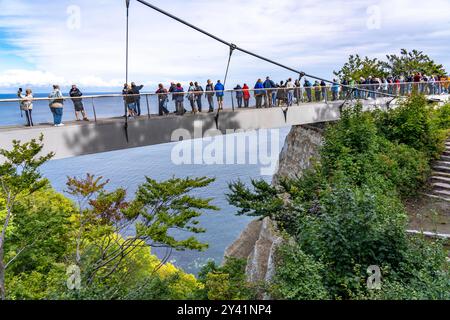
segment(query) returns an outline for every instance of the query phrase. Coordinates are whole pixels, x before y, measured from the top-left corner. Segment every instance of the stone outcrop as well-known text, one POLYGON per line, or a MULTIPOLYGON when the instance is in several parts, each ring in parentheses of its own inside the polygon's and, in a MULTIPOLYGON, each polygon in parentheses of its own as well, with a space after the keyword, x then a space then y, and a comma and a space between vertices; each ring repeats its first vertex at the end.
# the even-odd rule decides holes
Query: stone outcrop
MULTIPOLYGON (((232 257, 247 260, 246 274, 248 280, 255 283, 260 282, 269 282, 273 277, 275 273, 275 256, 276 248, 284 241, 277 230, 275 223, 268 218, 261 220, 256 220, 251 222, 236 241, 225 251, 225 258, 232 257)), ((323 130, 323 125, 306 125, 304 126, 294 126, 287 137, 282 151, 280 155, 278 170, 273 179, 273 184, 277 184, 281 177, 288 177, 293 178, 300 174, 305 169, 310 168, 313 162, 313 158, 319 158, 318 150, 323 142, 322 134, 323 130)))
POLYGON ((288 178, 294 178, 302 173, 303 170, 311 167, 314 159, 319 159, 318 149, 323 143, 323 125, 317 124, 319 125, 312 125, 294 126, 287 137, 283 148, 281 152, 277 172, 273 178, 273 183, 277 185, 281 177, 288 178))

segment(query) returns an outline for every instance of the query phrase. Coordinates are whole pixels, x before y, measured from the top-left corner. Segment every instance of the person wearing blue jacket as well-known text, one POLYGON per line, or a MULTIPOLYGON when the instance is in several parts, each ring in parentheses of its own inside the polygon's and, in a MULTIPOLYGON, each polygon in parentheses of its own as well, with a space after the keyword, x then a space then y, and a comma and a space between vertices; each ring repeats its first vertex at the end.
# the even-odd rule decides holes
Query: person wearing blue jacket
POLYGON ((215 86, 214 90, 216 91, 216 95, 218 103, 218 106, 219 110, 223 110, 224 91, 225 89, 225 88, 223 84, 222 84, 220 80, 218 80, 216 85, 215 86))
POLYGON ((262 80, 260 79, 258 79, 255 85, 254 90, 255 88, 254 92, 256 103, 256 108, 262 108, 262 101, 263 97, 265 94, 264 86, 262 80))
POLYGON ((334 101, 338 100, 340 86, 336 79, 334 79, 333 82, 331 89, 332 93, 332 100, 334 101))
POLYGON ((184 103, 183 105, 184 99, 184 90, 181 84, 179 83, 177 83, 174 93, 176 105, 177 114, 180 115, 185 115, 183 114, 187 111, 184 108, 184 103))
POLYGON ((264 96, 264 103, 266 107, 271 107, 275 105, 273 96, 276 95, 276 91, 274 90, 269 90, 276 88, 276 84, 268 77, 266 77, 266 79, 263 85, 265 89, 269 89, 264 96))
POLYGON ((306 78, 304 82, 304 86, 307 96, 308 102, 312 102, 312 88, 311 88, 312 86, 311 82, 307 79, 306 78))

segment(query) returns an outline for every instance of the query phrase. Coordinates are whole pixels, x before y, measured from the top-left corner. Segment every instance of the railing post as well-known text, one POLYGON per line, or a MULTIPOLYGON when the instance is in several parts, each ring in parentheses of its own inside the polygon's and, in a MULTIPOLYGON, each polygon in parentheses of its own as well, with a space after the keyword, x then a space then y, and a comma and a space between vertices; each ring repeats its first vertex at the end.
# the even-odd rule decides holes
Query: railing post
POLYGON ((145 96, 146 97, 146 101, 148 114, 148 119, 152 118, 151 117, 149 102, 148 95, 147 93, 145 96))
POLYGON ((232 107, 233 113, 235 110, 234 99, 233 95, 233 91, 230 91, 231 97, 232 107))
POLYGON ((94 101, 94 97, 92 97, 92 104, 94 117, 94 121, 97 122, 97 118, 95 106, 94 101))

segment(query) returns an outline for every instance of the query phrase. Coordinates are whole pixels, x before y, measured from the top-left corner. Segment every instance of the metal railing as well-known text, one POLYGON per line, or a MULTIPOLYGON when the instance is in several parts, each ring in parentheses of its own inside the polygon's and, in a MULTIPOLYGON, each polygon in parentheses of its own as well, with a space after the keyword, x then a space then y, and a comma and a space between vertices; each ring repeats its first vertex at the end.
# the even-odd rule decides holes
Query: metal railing
MULTIPOLYGON (((247 108, 283 107, 318 102, 340 101, 348 98, 355 99, 374 99, 385 96, 382 93, 387 93, 397 96, 409 96, 415 91, 428 95, 434 95, 449 94, 450 81, 440 82, 406 82, 389 84, 385 83, 349 85, 343 88, 340 84, 323 86, 314 85, 309 87, 242 89, 229 89, 222 91, 192 91, 160 93, 144 93, 137 95, 110 94, 90 95, 79 97, 64 97, 60 98, 64 103, 64 121, 75 121, 73 109, 74 101, 81 101, 86 112, 92 121, 96 121, 113 118, 124 117, 125 107, 134 108, 140 116, 155 117, 170 113, 181 115, 187 112, 203 111, 217 111, 220 95, 223 102, 223 109, 236 111, 247 108)), ((0 99, 0 126, 20 125, 27 121, 22 119, 20 106, 24 99, 17 98, 0 99)), ((55 100, 54 98, 42 97, 34 97, 31 101, 33 105, 32 113, 35 124, 52 124, 52 115, 49 109, 50 102, 55 100)))

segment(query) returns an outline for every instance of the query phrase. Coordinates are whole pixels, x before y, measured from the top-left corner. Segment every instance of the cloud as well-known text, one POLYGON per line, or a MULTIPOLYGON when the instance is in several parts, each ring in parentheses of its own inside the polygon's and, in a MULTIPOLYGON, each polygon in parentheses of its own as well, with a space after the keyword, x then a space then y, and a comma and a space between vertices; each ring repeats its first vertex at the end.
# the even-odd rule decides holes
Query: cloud
MULTIPOLYGON (((179 0, 168 1, 156 0, 153 3, 225 39, 257 53, 310 73, 328 77, 353 53, 382 57, 386 54, 398 52, 400 48, 417 48, 428 53, 433 57, 445 58, 444 65, 450 66, 446 45, 450 39, 450 23, 447 16, 450 11, 450 2, 446 0, 430 0, 424 3, 411 0, 333 0, 323 1, 311 0, 245 1, 231 0, 215 1, 197 0, 188 2, 179 0), (379 9, 380 29, 369 29, 366 24, 370 17, 367 10, 371 5, 379 9)), ((125 14, 123 0, 36 1, 26 0, 7 1, 0 0, 0 28, 9 31, 8 44, 14 47, 8 51, 34 67, 34 71, 19 70, 14 64, 14 70, 0 69, 0 87, 13 87, 25 81, 38 85, 47 85, 57 80, 68 84, 74 82, 86 87, 96 88, 120 86, 124 82, 125 62, 125 14), (75 23, 77 10, 68 12, 70 6, 78 6, 81 19, 75 23)), ((228 48, 132 0, 130 27, 130 77, 134 80, 149 84, 176 79, 183 82, 194 80, 219 79, 223 77, 228 56, 228 48)), ((270 74, 275 78, 284 78, 293 75, 284 70, 240 53, 236 51, 230 70, 230 81, 247 81, 270 74)))

